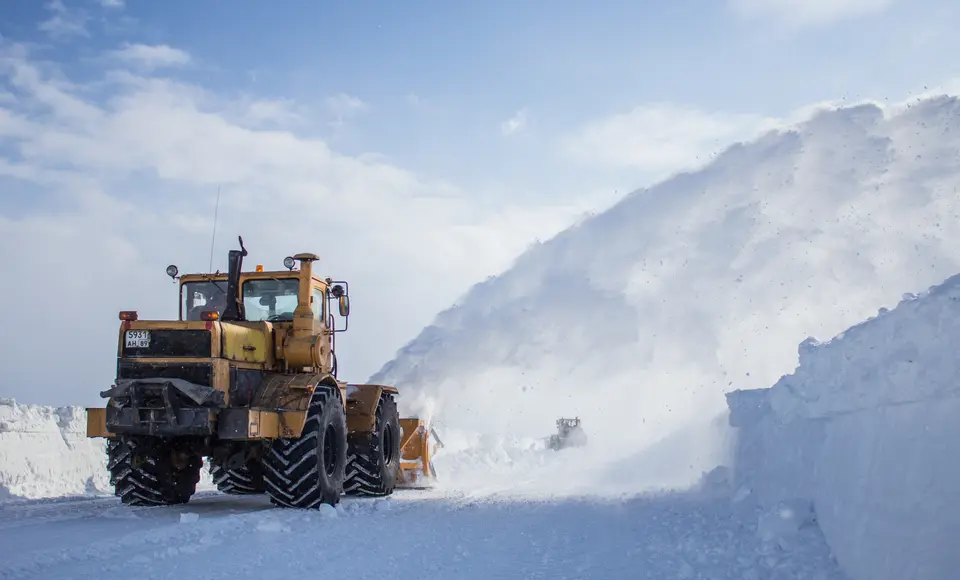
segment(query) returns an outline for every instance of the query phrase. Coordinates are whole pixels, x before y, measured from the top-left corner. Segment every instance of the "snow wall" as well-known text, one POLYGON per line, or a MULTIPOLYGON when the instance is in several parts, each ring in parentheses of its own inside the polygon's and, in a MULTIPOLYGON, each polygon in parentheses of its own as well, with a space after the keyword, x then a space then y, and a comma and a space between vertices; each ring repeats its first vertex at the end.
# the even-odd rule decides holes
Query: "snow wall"
POLYGON ((953 544, 960 533, 960 377, 957 348, 960 343, 960 276, 954 276, 921 296, 908 296, 895 308, 849 329, 825 344, 809 339, 800 344, 798 368, 770 388, 728 392, 729 420, 737 432, 734 456, 733 483, 766 506, 796 500, 812 503, 818 523, 842 568, 855 580, 925 580, 955 578, 960 565, 960 553, 953 544))
POLYGON ((82 495, 109 492, 109 477, 106 470, 105 443, 103 439, 86 439, 85 409, 77 407, 64 407, 58 408, 30 405, 18 405, 13 399, 0 399, 0 500, 15 498, 38 498, 82 495))
MULTIPOLYGON (((112 495, 106 464, 105 440, 86 438, 86 413, 82 407, 55 407, 17 404, 13 399, 0 399, 0 501, 64 497, 86 495, 112 495)), ((209 472, 205 467, 197 490, 213 488, 209 472)))

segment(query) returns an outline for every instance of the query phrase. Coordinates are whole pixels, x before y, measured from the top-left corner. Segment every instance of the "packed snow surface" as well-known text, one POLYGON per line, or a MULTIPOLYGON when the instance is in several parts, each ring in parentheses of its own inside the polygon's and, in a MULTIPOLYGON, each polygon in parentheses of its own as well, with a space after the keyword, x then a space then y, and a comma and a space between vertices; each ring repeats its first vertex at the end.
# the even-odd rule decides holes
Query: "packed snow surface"
POLYGON ((777 526, 761 525, 763 513, 751 506, 726 500, 668 496, 636 498, 615 503, 572 499, 540 502, 483 501, 406 492, 387 500, 345 500, 339 507, 310 512, 274 509, 261 497, 205 496, 184 507, 135 509, 116 507, 111 501, 16 505, 0 508, 0 577, 8 579, 185 579, 227 580, 280 577, 381 579, 488 579, 615 578, 619 579, 776 578, 844 579, 830 559, 821 536, 804 514, 774 516, 777 526))

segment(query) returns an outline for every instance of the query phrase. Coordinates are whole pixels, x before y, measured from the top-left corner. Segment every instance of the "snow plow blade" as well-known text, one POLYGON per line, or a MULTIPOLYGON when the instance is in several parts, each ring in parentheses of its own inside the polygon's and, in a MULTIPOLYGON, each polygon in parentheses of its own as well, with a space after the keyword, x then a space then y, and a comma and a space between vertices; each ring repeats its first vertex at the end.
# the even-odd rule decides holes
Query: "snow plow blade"
POLYGON ((396 487, 398 489, 429 489, 433 487, 437 479, 432 459, 434 450, 443 446, 435 431, 431 428, 427 427, 426 422, 418 418, 400 418, 402 434, 401 439, 401 450, 400 471, 396 487), (436 446, 431 445, 431 434, 436 440, 436 446))

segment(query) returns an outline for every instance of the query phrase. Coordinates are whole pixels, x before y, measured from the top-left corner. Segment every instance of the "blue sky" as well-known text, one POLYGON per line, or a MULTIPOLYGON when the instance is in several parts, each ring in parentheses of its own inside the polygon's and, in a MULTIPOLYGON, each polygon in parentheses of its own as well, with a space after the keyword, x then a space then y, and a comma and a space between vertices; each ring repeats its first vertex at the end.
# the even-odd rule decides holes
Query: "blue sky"
MULTIPOLYGON (((72 387, 27 388, 28 374, 14 375, 0 393, 31 402, 96 402, 95 392, 110 381, 118 310, 138 307, 144 315, 171 316, 177 303, 162 268, 174 261, 185 271, 207 268, 215 188, 223 190, 215 262, 242 233, 255 261, 271 264, 296 251, 318 251, 331 275, 351 279, 355 311, 340 359, 351 380, 363 380, 474 282, 501 271, 529 244, 564 229, 588 211, 601 210, 632 189, 705 161, 729 143, 802 116, 811 104, 865 99, 900 101, 927 87, 956 87, 954 61, 960 42, 950 27, 960 19, 960 9, 943 0, 763 0, 628 2, 284 2, 62 0, 55 2, 7 0, 0 28, 0 256, 15 273, 36 277, 52 254, 67 259, 60 272, 73 278, 57 291, 24 285, 0 287, 0 298, 27 324, 85 339, 54 370, 84 369, 72 387), (71 319, 27 313, 63 301, 71 319), (101 277, 99 283, 84 281, 90 271, 101 277)), ((39 360, 26 340, 3 349, 10 361, 39 360)))

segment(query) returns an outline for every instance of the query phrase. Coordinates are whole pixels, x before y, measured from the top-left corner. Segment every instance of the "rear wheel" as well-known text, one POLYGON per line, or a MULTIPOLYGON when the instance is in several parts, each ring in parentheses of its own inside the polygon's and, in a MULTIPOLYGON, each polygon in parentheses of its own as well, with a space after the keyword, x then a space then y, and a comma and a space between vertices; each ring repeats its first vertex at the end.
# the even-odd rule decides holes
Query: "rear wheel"
POLYGON ((348 495, 383 496, 392 494, 396 486, 399 473, 401 430, 397 405, 392 396, 385 394, 380 399, 376 413, 374 429, 371 433, 359 433, 350 436, 346 472, 345 491, 348 495))
POLYGON ((211 461, 210 469, 213 481, 220 492, 233 495, 242 495, 259 494, 265 492, 265 486, 262 465, 257 461, 251 461, 241 467, 228 470, 215 461, 211 461))
POLYGON ((343 405, 337 388, 325 385, 318 385, 314 392, 300 438, 275 440, 263 458, 262 464, 266 492, 272 503, 281 507, 304 508, 316 508, 323 503, 334 505, 338 504, 342 493, 346 458, 346 423, 343 405))
POLYGON ((196 490, 203 462, 201 455, 159 442, 109 440, 107 445, 108 467, 115 495, 121 498, 123 504, 135 506, 151 506, 181 504, 187 503, 196 490))

